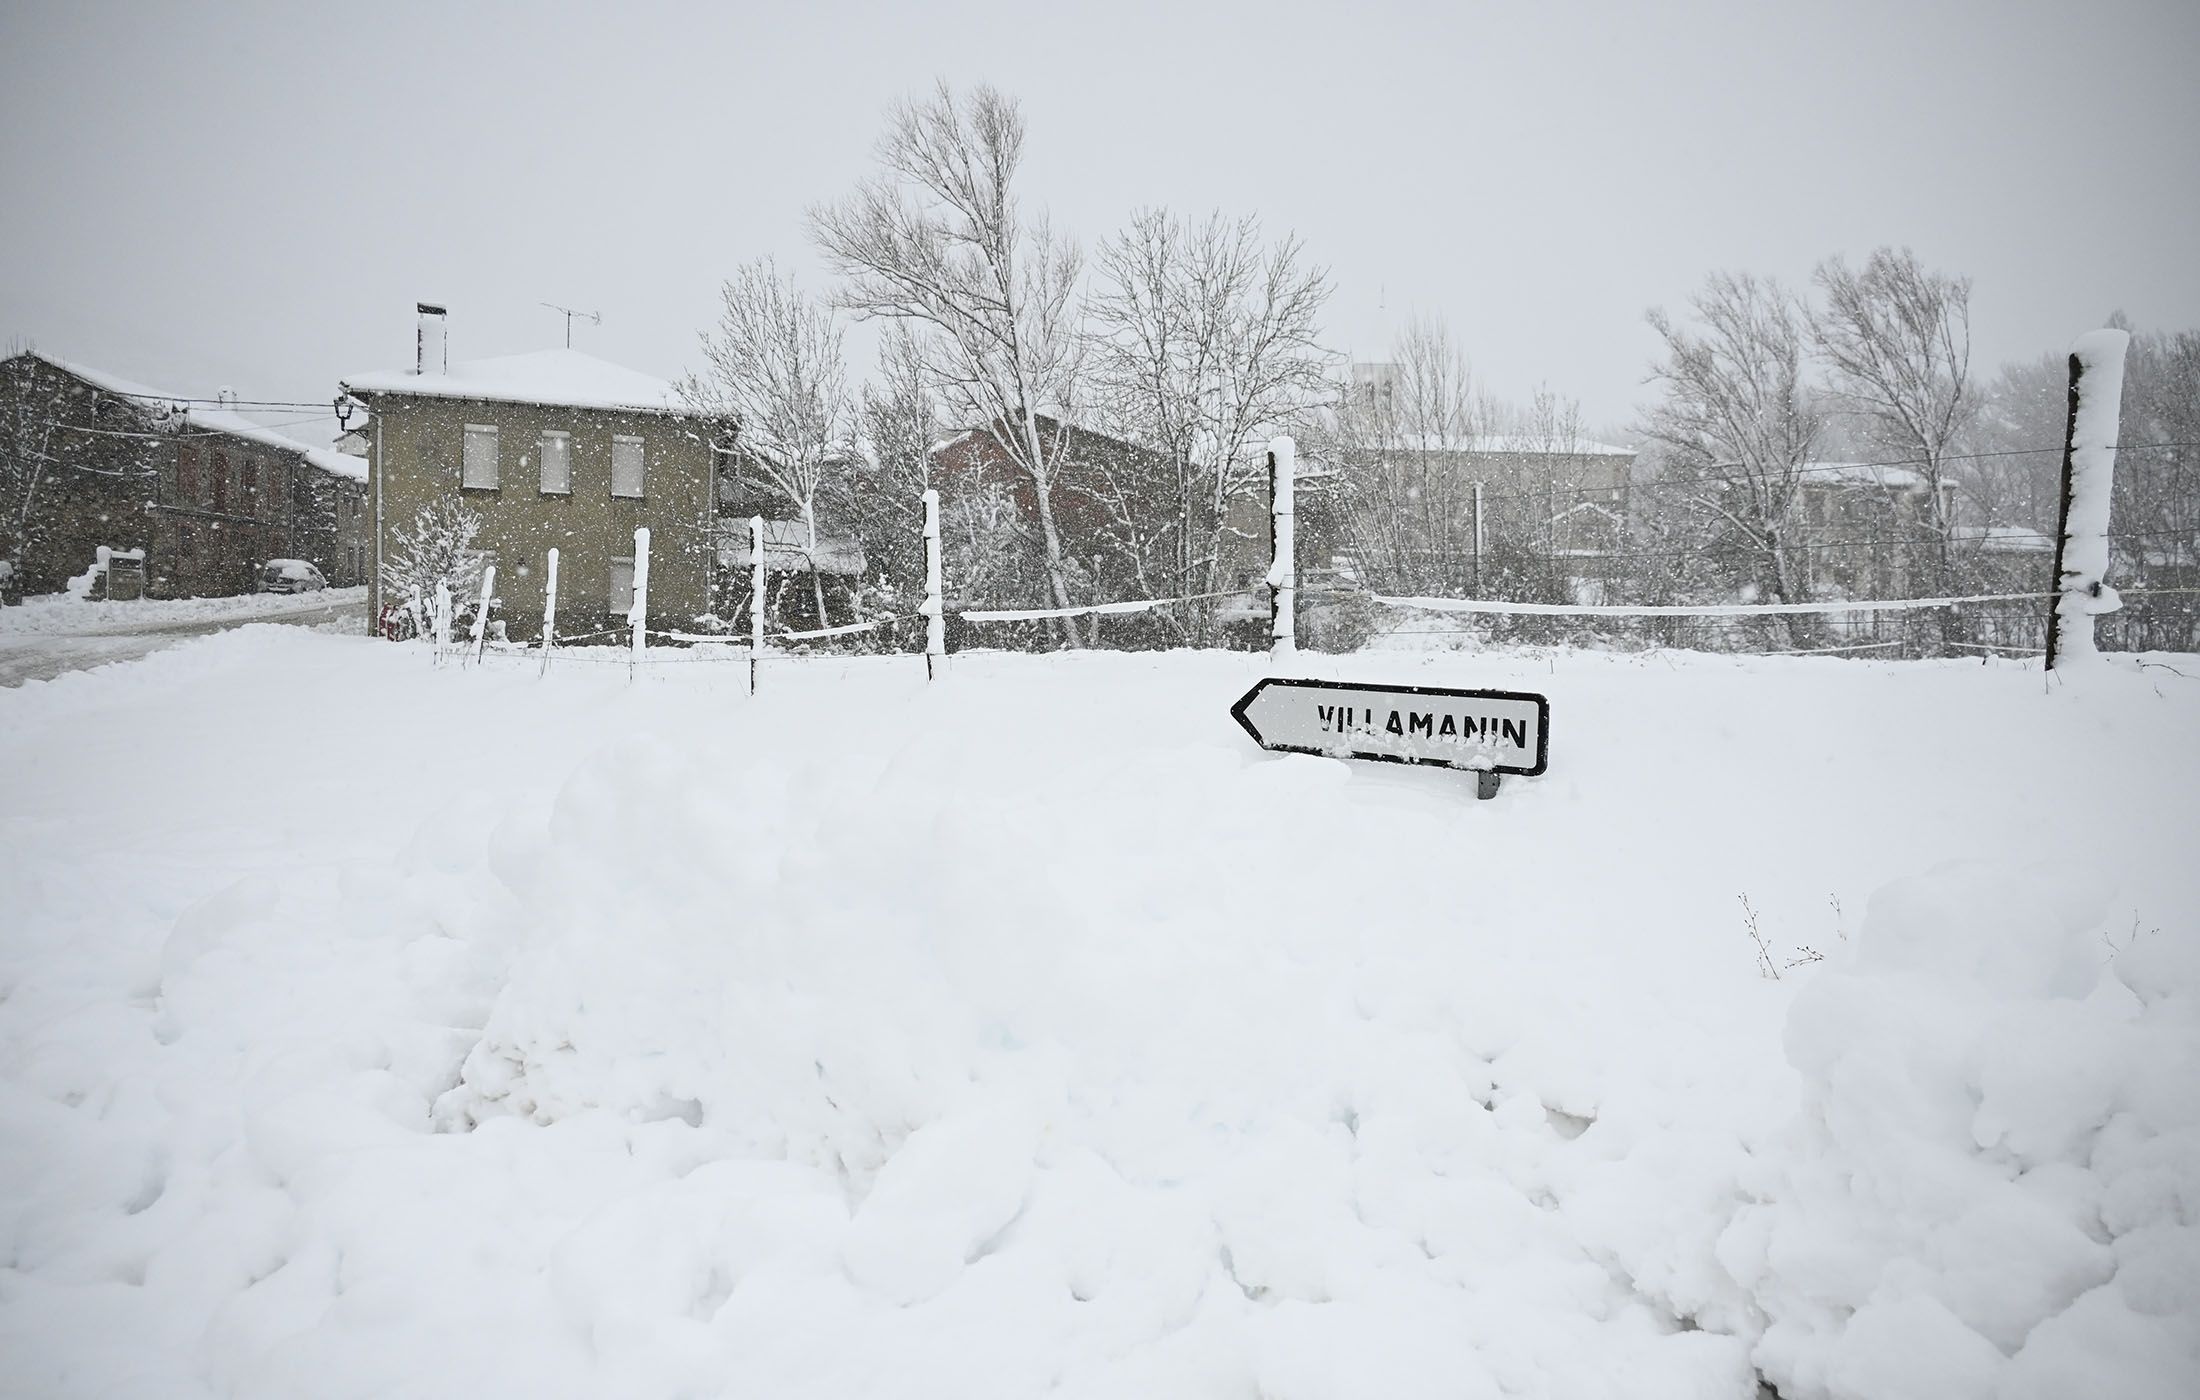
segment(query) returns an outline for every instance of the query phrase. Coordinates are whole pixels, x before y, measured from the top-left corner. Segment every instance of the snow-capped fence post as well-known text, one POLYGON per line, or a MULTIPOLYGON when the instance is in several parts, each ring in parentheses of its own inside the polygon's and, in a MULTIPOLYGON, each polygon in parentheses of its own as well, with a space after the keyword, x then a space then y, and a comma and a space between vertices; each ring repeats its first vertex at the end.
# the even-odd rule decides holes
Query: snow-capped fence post
POLYGON ((2121 600, 2105 580, 2109 559, 2108 535, 2124 363, 2130 336, 2124 330, 2102 329, 2079 336, 2069 355, 2068 417, 2062 463, 2059 525, 2054 569, 2055 593, 2048 621, 2044 662, 2049 671, 2073 669, 2097 658, 2092 618, 2118 609, 2121 600))
POLYGON ((1480 598, 1482 593, 1482 565, 1485 541, 1483 502, 1483 482, 1475 481, 1472 488, 1474 556, 1473 577, 1475 597, 1480 598))
POLYGON ((761 516, 752 516, 750 523, 751 561, 750 638, 750 655, 749 678, 751 695, 756 694, 764 637, 764 594, 766 578, 764 547, 764 523, 761 516))
POLYGON ((452 621, 453 601, 451 590, 447 582, 439 582, 436 588, 432 636, 435 662, 439 665, 450 646, 452 621))
POLYGON ((939 509, 939 498, 936 490, 927 488, 924 493, 925 598, 920 610, 926 621, 925 654, 928 681, 936 678, 945 656, 943 590, 939 509))
POLYGON ((626 620, 630 629, 630 680, 646 660, 650 531, 645 525, 635 529, 632 581, 632 597, 626 620))
POLYGON ((1295 561, 1295 442, 1289 435, 1273 438, 1269 448, 1272 564, 1266 580, 1271 590, 1271 660, 1281 660, 1295 655, 1296 566, 1295 561))
POLYGON ((542 639, 542 670, 545 675, 554 643, 557 605, 557 595, 559 564, 559 549, 553 546, 548 549, 546 559, 545 588, 542 639))
POLYGON ((478 666, 482 660, 485 647, 489 611, 493 600, 496 568, 493 563, 484 569, 472 630, 471 642, 473 663, 478 666))

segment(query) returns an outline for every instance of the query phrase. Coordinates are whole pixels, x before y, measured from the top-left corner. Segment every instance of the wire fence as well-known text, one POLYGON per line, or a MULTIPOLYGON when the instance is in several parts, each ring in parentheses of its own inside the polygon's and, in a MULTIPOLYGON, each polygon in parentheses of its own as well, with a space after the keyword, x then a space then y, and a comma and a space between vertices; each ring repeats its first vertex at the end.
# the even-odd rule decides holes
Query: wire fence
MULTIPOLYGON (((1243 585, 1163 596, 1074 598, 1058 578, 1047 588, 1061 604, 957 598, 943 565, 937 493, 926 491, 924 606, 864 617, 851 588, 845 622, 831 621, 820 590, 812 626, 789 626, 767 597, 763 519, 751 519, 750 584, 737 616, 692 618, 688 627, 650 626, 643 565, 626 622, 525 645, 483 635, 452 645, 447 614, 439 652, 639 667, 748 663, 752 687, 760 664, 877 654, 925 655, 928 672, 949 652, 1094 646, 1142 651, 1190 644, 1342 652, 1368 647, 1446 649, 1526 645, 1892 658, 2038 655, 2048 647, 2058 548, 2043 532, 2007 525, 1957 526, 1906 478, 1889 484, 1873 474, 1918 464, 1891 460, 1801 467, 1796 474, 1839 475, 1845 500, 1811 501, 1796 515, 1707 536, 1685 539, 1670 517, 1638 510, 1625 498, 1714 490, 1715 482, 1648 481, 1580 487, 1556 480, 1511 490, 1473 483, 1471 520, 1421 500, 1376 531, 1350 529, 1354 501, 1293 485, 1287 464, 1272 490, 1273 530, 1287 561, 1245 557, 1218 571, 1243 585), (1594 514, 1549 509, 1569 494, 1597 498, 1594 514), (1276 618, 1269 578, 1280 578, 1290 617, 1276 618)), ((2176 502, 2086 540, 2108 546, 2107 581, 2122 590, 2120 604, 2094 614, 2093 635, 2102 650, 2200 652, 2200 532, 2176 502)), ((2001 457, 2062 450, 2044 447, 1967 455, 2001 457)), ((635 555, 647 561, 647 530, 639 530, 635 555)))

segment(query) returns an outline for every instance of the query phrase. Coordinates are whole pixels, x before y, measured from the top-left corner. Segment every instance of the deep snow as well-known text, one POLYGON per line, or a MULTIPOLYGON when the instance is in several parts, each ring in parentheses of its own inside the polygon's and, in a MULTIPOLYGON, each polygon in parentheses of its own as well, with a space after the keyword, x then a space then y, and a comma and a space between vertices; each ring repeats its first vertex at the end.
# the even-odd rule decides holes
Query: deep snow
POLYGON ((1475 803, 1471 776, 1257 752, 1226 713, 1263 663, 1228 654, 961 657, 929 688, 918 657, 771 663, 751 700, 744 663, 668 665, 638 683, 586 657, 432 669, 419 649, 259 626, 0 697, 0 1386, 33 1395, 731 1395, 1752 1396, 1761 1371, 1790 1396, 2179 1395, 2200 1361, 2199 680, 2123 668, 2064 689, 2019 666, 1602 655, 1305 658, 1301 668, 1364 679, 1538 690, 1552 698, 1551 773, 1475 803), (1744 896, 1782 977, 1761 977, 1744 896))

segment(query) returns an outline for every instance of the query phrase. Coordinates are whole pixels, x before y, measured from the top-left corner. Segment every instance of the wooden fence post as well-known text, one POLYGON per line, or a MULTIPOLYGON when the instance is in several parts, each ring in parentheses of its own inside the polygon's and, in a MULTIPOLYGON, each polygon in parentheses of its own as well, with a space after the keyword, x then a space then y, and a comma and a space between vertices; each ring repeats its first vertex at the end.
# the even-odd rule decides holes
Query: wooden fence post
POLYGON ((645 526, 634 531, 633 596, 627 618, 630 628, 630 679, 646 661, 650 530, 645 526))
POLYGON ((1272 594, 1271 661, 1295 656, 1296 563, 1295 558, 1295 442, 1289 435, 1274 438, 1269 446, 1272 563, 1267 579, 1272 594))
POLYGON ((440 664, 450 644, 453 602, 451 591, 448 582, 439 582, 436 588, 432 635, 436 664, 440 664))
POLYGON ((750 654, 749 678, 751 695, 756 694, 764 637, 764 593, 766 582, 763 518, 753 515, 750 522, 751 555, 750 654))
POLYGON ((2048 671, 2068 668, 2097 658, 2092 618, 2121 606, 2115 591, 2106 585, 2114 461, 2118 438, 2123 368, 2129 333, 2105 328, 2079 336, 2069 356, 2068 410, 2055 564, 2055 594, 2048 620, 2045 660, 2048 671))
POLYGON ((554 645, 560 553, 557 547, 552 547, 547 550, 546 567, 544 613, 542 633, 542 670, 545 674, 554 645))
POLYGON ((920 610, 926 619, 926 665, 928 681, 936 678, 945 656, 943 586, 938 492, 928 488, 924 493, 925 600, 920 610))
POLYGON ((480 589, 472 634, 472 661, 477 667, 483 659, 489 612, 494 596, 494 588, 497 569, 493 563, 485 567, 480 589))

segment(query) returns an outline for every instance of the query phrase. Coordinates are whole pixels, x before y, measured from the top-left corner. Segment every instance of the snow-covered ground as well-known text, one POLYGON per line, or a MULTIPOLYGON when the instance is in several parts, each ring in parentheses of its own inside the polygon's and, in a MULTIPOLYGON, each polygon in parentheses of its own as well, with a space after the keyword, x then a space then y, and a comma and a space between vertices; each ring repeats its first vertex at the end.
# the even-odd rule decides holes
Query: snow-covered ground
POLYGON ((0 698, 0 1386, 26 1395, 421 1396, 1755 1396, 1760 1373, 1789 1397, 2187 1395, 2200 1350, 2200 663, 2110 671, 2065 688, 2019 666, 1581 654, 1306 661, 1349 678, 1538 689, 1552 699, 1551 771, 1479 804, 1463 775, 1258 753, 1226 713, 1263 663, 1227 654, 962 657, 930 688, 914 658, 780 663, 751 700, 743 666, 675 659, 639 682, 589 658, 432 669, 418 648, 251 627, 0 698))

